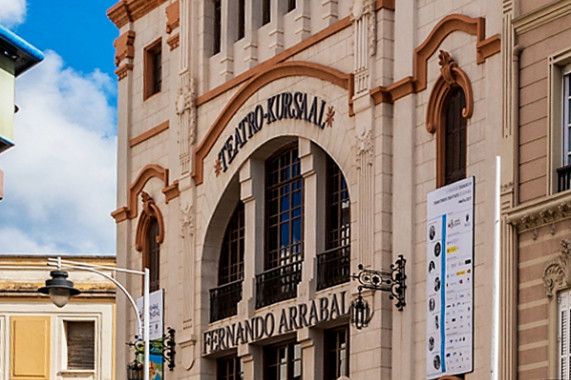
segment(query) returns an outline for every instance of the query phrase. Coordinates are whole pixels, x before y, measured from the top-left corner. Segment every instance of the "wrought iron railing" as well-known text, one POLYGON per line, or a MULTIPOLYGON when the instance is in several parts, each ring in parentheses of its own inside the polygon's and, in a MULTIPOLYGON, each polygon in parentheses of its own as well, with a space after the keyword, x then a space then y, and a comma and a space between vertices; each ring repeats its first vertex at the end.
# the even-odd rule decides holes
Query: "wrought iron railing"
POLYGON ((210 323, 237 314, 237 304, 242 298, 242 284, 243 280, 239 280, 211 289, 210 290, 210 323))
POLYGON ((350 281, 350 245, 344 246, 328 250, 317 255, 317 289, 320 290, 350 281))
POLYGON ((571 164, 564 166, 557 169, 558 179, 558 192, 563 192, 561 191, 569 190, 571 187, 571 164))
POLYGON ((258 308, 284 300, 297 297, 297 285, 301 280, 302 261, 299 261, 268 270, 260 274, 256 275, 256 308, 258 308))

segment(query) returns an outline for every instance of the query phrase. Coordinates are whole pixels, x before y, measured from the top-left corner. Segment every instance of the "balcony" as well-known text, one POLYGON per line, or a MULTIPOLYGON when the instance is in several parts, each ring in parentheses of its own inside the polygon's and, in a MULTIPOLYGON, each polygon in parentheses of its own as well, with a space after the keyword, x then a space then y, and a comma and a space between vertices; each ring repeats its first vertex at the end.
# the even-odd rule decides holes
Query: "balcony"
POLYGON ((566 191, 567 190, 571 189, 571 164, 564 166, 557 169, 558 179, 558 192, 566 191))
POLYGON ((350 245, 346 245, 338 248, 331 249, 317 255, 317 290, 320 290, 350 281, 350 245))
POLYGON ((212 322, 238 314, 237 313, 237 304, 242 298, 242 284, 243 280, 239 280, 211 289, 210 290, 210 322, 212 322))
POLYGON ((260 274, 256 275, 256 308, 260 308, 280 301, 296 297, 297 295, 297 285, 301 280, 301 274, 302 262, 300 261, 268 270, 260 274))

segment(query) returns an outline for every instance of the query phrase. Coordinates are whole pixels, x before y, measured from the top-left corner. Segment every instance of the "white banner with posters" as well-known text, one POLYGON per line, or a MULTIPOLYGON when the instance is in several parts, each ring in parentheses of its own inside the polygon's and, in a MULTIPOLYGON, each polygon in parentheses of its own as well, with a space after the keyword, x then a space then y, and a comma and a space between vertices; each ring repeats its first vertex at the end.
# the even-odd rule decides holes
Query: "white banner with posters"
POLYGON ((427 257, 426 288, 427 304, 426 327, 426 361, 427 379, 433 379, 445 375, 456 375, 473 371, 473 270, 474 206, 474 176, 432 191, 427 197, 427 257))

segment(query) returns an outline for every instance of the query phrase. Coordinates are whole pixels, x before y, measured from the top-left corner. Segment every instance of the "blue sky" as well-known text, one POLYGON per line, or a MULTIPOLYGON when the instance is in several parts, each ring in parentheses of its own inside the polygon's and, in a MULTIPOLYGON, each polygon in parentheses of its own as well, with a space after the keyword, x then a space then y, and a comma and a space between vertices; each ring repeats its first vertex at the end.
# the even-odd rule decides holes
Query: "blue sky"
POLYGON ((0 23, 42 51, 47 56, 42 62, 16 79, 16 103, 21 110, 15 116, 15 146, 0 155, 0 167, 4 172, 4 200, 0 201, 0 253, 32 253, 113 254, 115 250, 115 224, 109 213, 116 208, 116 84, 113 42, 119 32, 106 16, 106 11, 117 1, 101 0, 72 1, 50 0, 0 0, 0 23))

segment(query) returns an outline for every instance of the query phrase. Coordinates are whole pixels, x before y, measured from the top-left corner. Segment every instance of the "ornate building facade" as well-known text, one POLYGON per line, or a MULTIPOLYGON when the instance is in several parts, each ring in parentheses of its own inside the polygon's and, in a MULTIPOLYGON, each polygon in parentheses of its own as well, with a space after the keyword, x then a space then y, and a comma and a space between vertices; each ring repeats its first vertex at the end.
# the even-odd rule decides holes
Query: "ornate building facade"
MULTIPOLYGON (((502 80, 502 7, 497 1, 289 0, 122 0, 107 12, 120 31, 115 43, 118 84, 118 208, 112 214, 117 223, 117 262, 120 267, 150 268, 152 290, 164 290, 164 323, 176 330, 176 367, 164 377, 183 379, 353 379, 488 378, 492 359, 492 301, 494 173, 495 157, 504 151, 502 80), (434 310, 426 291, 433 287, 436 295, 449 286, 447 278, 432 278, 427 248, 439 255, 427 226, 428 194, 462 180, 470 182, 472 208, 464 223, 472 228, 473 275, 468 271, 473 296, 463 316, 469 316, 467 352, 435 349, 427 317, 434 310), (361 270, 388 270, 401 253, 406 260, 405 304, 400 311, 385 292, 368 290, 361 292, 351 274, 361 270), (363 329, 350 323, 351 304, 358 296, 367 302, 370 312, 363 329)), ((135 355, 124 343, 132 340, 135 319, 123 300, 117 299, 117 377, 135 355)), ((132 292, 142 292, 140 280, 123 278, 132 292)), ((446 345, 444 328, 436 317, 436 328, 442 348, 446 345)), ((442 252, 453 255, 455 246, 449 245, 442 252)), ((445 316, 447 300, 438 298, 445 316)))

